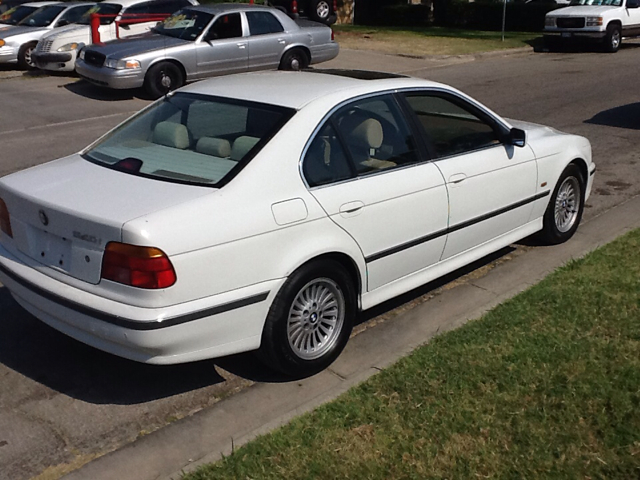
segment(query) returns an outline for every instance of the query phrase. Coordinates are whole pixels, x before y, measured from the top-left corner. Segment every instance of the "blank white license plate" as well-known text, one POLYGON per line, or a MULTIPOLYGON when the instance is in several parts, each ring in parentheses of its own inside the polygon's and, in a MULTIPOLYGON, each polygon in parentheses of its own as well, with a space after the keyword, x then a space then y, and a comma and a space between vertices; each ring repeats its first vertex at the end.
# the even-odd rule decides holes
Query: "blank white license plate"
POLYGON ((561 35, 562 38, 569 38, 573 35, 569 32, 562 32, 561 35))
POLYGON ((68 240, 41 230, 33 229, 33 242, 31 246, 32 252, 32 256, 40 262, 49 266, 67 271, 71 269, 71 262, 72 242, 68 240))

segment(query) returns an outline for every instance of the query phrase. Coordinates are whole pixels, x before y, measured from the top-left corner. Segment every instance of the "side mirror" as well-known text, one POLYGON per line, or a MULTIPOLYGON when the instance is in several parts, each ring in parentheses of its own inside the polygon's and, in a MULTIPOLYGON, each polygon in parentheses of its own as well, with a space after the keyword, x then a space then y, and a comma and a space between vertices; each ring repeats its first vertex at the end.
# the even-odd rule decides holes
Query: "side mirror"
POLYGON ((508 135, 508 143, 515 146, 523 148, 526 144, 526 135, 525 131, 517 128, 512 128, 508 135))
POLYGON ((70 24, 70 22, 69 21, 65 19, 62 19, 58 21, 56 27, 62 27, 70 24))
POLYGON ((218 34, 214 31, 212 30, 213 29, 209 30, 205 36, 204 40, 208 42, 214 41, 214 40, 218 39, 218 34))

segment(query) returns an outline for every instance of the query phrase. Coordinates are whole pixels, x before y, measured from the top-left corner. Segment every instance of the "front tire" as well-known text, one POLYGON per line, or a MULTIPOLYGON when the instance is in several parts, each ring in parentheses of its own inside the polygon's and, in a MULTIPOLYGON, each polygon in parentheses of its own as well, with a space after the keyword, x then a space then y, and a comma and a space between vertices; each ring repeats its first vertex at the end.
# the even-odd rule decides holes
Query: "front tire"
POLYGON ((327 367, 337 358, 344 348, 350 336, 356 311, 356 296, 352 280, 344 268, 338 263, 332 260, 317 260, 301 267, 290 276, 276 296, 268 314, 263 332, 261 347, 258 353, 262 360, 275 369, 287 375, 298 377, 309 376, 327 367))
POLYGON ((184 84, 184 77, 180 68, 173 63, 167 62, 164 62, 151 66, 145 76, 144 88, 153 99, 159 98, 167 93, 180 87, 184 84))
POLYGON ((549 244, 557 244, 565 242, 573 236, 579 225, 584 209, 585 181, 579 167, 571 163, 562 173, 553 192, 544 216, 542 235, 543 240, 549 244))
POLYGON ((281 60, 279 67, 280 70, 285 70, 298 71, 307 68, 309 64, 309 61, 305 52, 300 49, 296 48, 288 51, 284 54, 281 60))
POLYGON ((618 24, 608 25, 604 41, 604 50, 610 53, 614 53, 618 51, 622 42, 622 35, 621 28, 618 24))
POLYGON ((22 69, 26 69, 31 70, 36 68, 35 62, 32 58, 32 54, 36 47, 37 42, 32 42, 24 45, 19 49, 18 56, 18 66, 22 69))

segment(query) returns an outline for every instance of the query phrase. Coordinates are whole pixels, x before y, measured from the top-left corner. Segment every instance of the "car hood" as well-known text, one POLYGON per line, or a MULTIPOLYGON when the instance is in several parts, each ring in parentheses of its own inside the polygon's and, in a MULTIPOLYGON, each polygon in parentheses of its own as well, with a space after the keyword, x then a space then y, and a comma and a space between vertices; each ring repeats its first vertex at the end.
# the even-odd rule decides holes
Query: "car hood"
POLYGON ((621 7, 609 6, 571 6, 554 10, 546 15, 549 16, 574 16, 578 17, 595 16, 599 16, 606 12, 613 10, 619 9, 621 7))
POLYGON ((92 46, 91 49, 99 52, 110 58, 114 58, 119 59, 158 50, 162 50, 168 48, 181 45, 185 45, 193 42, 164 35, 150 33, 134 36, 119 40, 112 41, 100 46, 92 46))
POLYGON ((45 32, 50 30, 46 27, 39 27, 19 26, 15 26, 8 30, 2 30, 0 27, 0 31, 3 39, 12 38, 23 35, 28 36, 33 36, 37 38, 45 32))
POLYGON ((84 25, 73 24, 58 28, 57 28, 47 35, 46 36, 47 39, 56 41, 65 40, 69 40, 77 42, 90 43, 91 31, 90 26, 84 25))
MULTIPOLYGON (((15 173, 0 179, 0 197, 6 202, 16 234, 14 236, 18 248, 35 260, 41 262, 40 251, 33 239, 50 236, 71 241, 71 253, 79 258, 101 258, 106 242, 122 240, 123 225, 134 219, 211 194, 216 189, 160 181, 113 170, 90 162, 77 154, 15 173)), ((66 273, 76 278, 93 283, 98 283, 100 274, 100 261, 72 263, 66 273)))

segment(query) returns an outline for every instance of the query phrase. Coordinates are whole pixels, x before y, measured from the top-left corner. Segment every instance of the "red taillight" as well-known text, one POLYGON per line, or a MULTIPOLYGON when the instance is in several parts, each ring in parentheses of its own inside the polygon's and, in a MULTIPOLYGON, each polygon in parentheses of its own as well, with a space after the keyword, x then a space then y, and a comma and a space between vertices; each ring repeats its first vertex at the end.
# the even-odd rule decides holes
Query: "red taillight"
POLYGON ((335 31, 331 30, 331 41, 335 41, 335 37, 334 32, 335 31))
POLYGON ((144 247, 115 242, 109 242, 106 247, 102 263, 101 278, 140 288, 151 289, 168 288, 176 282, 176 276, 174 268, 166 254, 162 250, 152 247, 144 247))
POLYGON ((13 237, 11 225, 9 212, 7 207, 4 201, 0 198, 0 230, 10 237, 13 237))
POLYGON ((293 14, 297 14, 298 12, 298 5, 297 0, 293 0, 292 3, 291 9, 293 14))
POLYGON ((334 0, 333 3, 333 13, 336 13, 338 9, 337 4, 337 0, 334 0))

